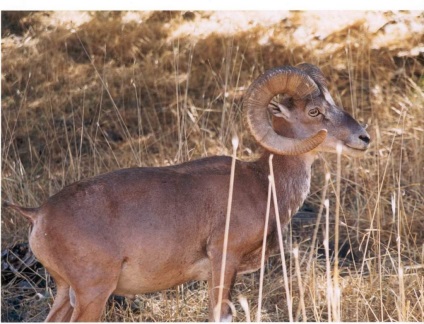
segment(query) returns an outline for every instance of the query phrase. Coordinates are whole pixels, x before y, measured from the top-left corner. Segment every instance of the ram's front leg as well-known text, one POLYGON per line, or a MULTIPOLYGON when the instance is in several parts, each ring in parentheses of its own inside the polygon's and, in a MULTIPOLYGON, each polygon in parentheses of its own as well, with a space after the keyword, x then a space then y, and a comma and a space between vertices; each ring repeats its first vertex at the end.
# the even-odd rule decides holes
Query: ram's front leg
POLYGON ((210 300, 209 307, 209 322, 230 322, 232 318, 230 305, 231 301, 231 291, 234 285, 235 280, 239 263, 239 259, 237 255, 230 253, 227 254, 222 292, 222 299, 220 295, 221 267, 222 259, 222 253, 216 253, 216 255, 212 254, 210 256, 212 270, 208 282, 209 296, 210 300), (221 306, 219 310, 219 303, 221 299, 221 306))

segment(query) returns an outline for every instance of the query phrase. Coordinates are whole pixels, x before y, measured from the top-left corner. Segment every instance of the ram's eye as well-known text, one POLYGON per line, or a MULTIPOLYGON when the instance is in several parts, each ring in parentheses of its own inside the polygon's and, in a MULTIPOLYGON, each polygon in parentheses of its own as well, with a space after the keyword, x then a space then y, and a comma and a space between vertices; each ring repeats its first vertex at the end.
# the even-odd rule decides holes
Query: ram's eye
POLYGON ((308 111, 310 112, 308 114, 312 117, 316 117, 321 114, 320 113, 320 112, 318 108, 314 108, 308 111))

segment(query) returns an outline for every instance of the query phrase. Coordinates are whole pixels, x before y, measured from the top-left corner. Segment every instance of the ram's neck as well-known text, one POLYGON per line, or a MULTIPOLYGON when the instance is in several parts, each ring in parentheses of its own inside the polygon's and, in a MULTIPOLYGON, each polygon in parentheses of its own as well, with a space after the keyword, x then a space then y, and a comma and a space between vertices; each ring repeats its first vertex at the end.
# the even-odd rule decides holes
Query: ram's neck
MULTIPOLYGON (((311 153, 295 156, 286 156, 274 155, 272 162, 273 166, 280 217, 283 224, 289 221, 289 218, 296 213, 303 203, 309 193, 311 176, 311 166, 317 155, 311 153)), ((262 164, 268 164, 270 153, 265 153, 258 162, 262 164)), ((268 166, 262 165, 263 169, 269 170, 268 166)))

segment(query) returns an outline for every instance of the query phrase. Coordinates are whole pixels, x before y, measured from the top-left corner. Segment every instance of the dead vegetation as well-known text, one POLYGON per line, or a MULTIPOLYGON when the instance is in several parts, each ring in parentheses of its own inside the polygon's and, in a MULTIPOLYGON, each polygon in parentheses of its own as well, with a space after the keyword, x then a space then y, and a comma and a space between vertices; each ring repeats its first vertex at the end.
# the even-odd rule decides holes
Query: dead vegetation
MULTIPOLYGON (((343 159, 341 200, 340 253, 341 321, 424 321, 424 123, 424 77, 424 18, 421 12, 135 12, 2 12, 2 198, 28 206, 36 206, 65 185, 80 179, 121 167, 168 165, 209 155, 230 153, 232 132, 237 132, 241 141, 238 158, 253 159, 259 151, 243 124, 241 101, 245 89, 259 72, 274 66, 307 62, 318 65, 330 79, 330 91, 338 102, 357 119, 368 124, 373 143, 365 159, 343 159)), ((327 321, 330 316, 327 305, 326 259, 323 247, 324 214, 318 229, 317 245, 310 246, 327 171, 331 174, 327 196, 330 203, 330 219, 332 223, 336 196, 336 165, 334 156, 323 156, 315 165, 310 197, 306 201, 314 213, 300 215, 287 232, 286 252, 294 313, 301 316, 299 305, 303 299, 307 320, 312 321, 327 321), (299 288, 293 252, 294 247, 299 247, 303 290, 299 288), (310 252, 315 252, 308 269, 307 265, 310 252)), ((5 211, 2 216, 2 321, 40 321, 44 319, 51 304, 54 285, 49 276, 26 253, 28 225, 20 216, 5 211)), ((108 321, 204 321, 208 315, 205 283, 193 282, 163 292, 138 296, 135 301, 118 298, 111 299, 104 319, 108 321)), ((266 267, 262 311, 262 321, 288 321, 280 259, 277 255, 269 260, 266 267)), ((259 273, 238 277, 234 299, 238 322, 247 319, 238 299, 239 295, 247 298, 251 319, 256 317, 259 273)))

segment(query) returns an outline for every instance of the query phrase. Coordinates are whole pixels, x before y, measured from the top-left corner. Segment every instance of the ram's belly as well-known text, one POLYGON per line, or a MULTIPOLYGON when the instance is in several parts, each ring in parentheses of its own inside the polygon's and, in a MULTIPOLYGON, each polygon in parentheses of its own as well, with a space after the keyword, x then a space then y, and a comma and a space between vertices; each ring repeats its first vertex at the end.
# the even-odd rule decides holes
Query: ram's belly
POLYGON ((202 258, 198 260, 189 262, 185 262, 177 258, 173 260, 162 261, 157 259, 148 261, 138 261, 134 259, 125 260, 122 265, 121 273, 119 278, 117 287, 114 293, 118 295, 130 296, 138 294, 153 292, 167 289, 191 280, 207 280, 209 275, 209 269, 210 267, 208 258, 202 258))

